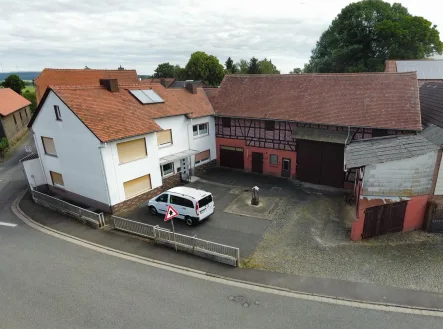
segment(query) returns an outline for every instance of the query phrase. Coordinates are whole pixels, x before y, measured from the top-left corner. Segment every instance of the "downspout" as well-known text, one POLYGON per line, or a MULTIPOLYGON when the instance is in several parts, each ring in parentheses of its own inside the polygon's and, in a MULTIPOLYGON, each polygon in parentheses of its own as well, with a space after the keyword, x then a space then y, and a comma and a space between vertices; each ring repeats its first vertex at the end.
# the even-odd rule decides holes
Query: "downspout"
MULTIPOLYGON (((193 120, 191 116, 190 121, 187 125, 187 131, 188 143, 188 147, 189 151, 191 149, 190 144, 190 137, 189 126, 192 125, 193 120)), ((189 167, 194 170, 192 170, 193 172, 192 174, 194 174, 195 168, 192 167, 192 156, 189 156, 189 167)), ((190 171, 188 175, 190 175, 191 174, 190 171)), ((209 131, 209 127, 208 125, 208 129, 209 131)))
POLYGON ((102 151, 103 148, 107 148, 107 144, 105 142, 103 146, 103 144, 100 144, 99 148, 101 163, 102 167, 102 171, 105 182, 105 186, 108 203, 111 211, 111 202, 110 197, 109 190, 105 168, 104 163, 102 151))
POLYGON ((44 169, 43 163, 42 162, 42 158, 39 153, 40 153, 39 150, 38 144, 35 136, 35 132, 34 132, 31 127, 30 130, 32 133, 32 134, 36 148, 37 153, 39 156, 39 161, 42 171, 43 175, 45 179, 46 185, 49 185, 47 179, 46 173, 44 169))

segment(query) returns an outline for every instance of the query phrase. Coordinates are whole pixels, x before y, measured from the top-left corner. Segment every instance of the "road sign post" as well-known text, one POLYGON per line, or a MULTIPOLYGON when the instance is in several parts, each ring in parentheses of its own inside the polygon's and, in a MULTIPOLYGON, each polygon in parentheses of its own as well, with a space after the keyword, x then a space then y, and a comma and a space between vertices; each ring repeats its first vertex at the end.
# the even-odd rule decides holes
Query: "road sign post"
POLYGON ((177 216, 178 214, 178 213, 173 207, 169 205, 166 212, 165 216, 164 221, 171 221, 173 231, 174 243, 176 251, 178 251, 177 246, 175 234, 175 230, 173 220, 173 218, 177 216))

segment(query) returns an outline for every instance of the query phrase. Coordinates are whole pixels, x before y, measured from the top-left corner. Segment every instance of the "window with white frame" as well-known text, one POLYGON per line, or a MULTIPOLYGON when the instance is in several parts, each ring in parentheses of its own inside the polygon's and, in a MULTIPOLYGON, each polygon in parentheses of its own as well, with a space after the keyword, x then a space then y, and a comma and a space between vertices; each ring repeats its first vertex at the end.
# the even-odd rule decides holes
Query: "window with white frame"
POLYGON ((209 127, 208 123, 204 123, 202 124, 194 125, 193 128, 193 135, 194 137, 208 135, 209 131, 209 127))
POLYGON ((161 168, 162 176, 166 176, 174 173, 174 163, 172 162, 170 163, 168 163, 161 165, 161 168))
POLYGON ((210 151, 209 149, 195 155, 195 164, 198 164, 202 162, 206 161, 210 159, 210 151))

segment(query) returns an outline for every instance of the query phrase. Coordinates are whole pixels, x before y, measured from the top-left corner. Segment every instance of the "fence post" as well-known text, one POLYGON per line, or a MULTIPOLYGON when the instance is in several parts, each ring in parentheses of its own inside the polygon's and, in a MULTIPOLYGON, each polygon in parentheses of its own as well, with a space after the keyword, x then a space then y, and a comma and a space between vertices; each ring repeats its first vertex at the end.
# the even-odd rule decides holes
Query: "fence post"
POLYGON ((241 249, 237 248, 237 259, 236 264, 238 268, 240 264, 240 250, 241 249))

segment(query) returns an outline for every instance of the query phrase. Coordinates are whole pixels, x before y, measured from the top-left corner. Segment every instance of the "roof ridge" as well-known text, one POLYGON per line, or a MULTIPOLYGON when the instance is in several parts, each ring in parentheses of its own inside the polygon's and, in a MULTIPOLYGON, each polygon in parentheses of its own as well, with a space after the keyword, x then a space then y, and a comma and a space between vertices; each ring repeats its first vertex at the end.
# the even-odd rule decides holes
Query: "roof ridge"
POLYGON ((345 73, 313 73, 291 74, 231 74, 225 75, 225 78, 240 78, 249 77, 253 78, 264 77, 275 77, 273 78, 282 77, 294 77, 294 78, 302 76, 362 76, 367 75, 365 76, 374 75, 412 75, 417 73, 412 71, 410 72, 367 72, 345 73))
POLYGON ((136 71, 136 69, 127 69, 123 70, 113 69, 76 69, 72 69, 54 68, 44 68, 42 71, 42 72, 46 70, 63 71, 114 71, 118 72, 131 71, 136 71))

